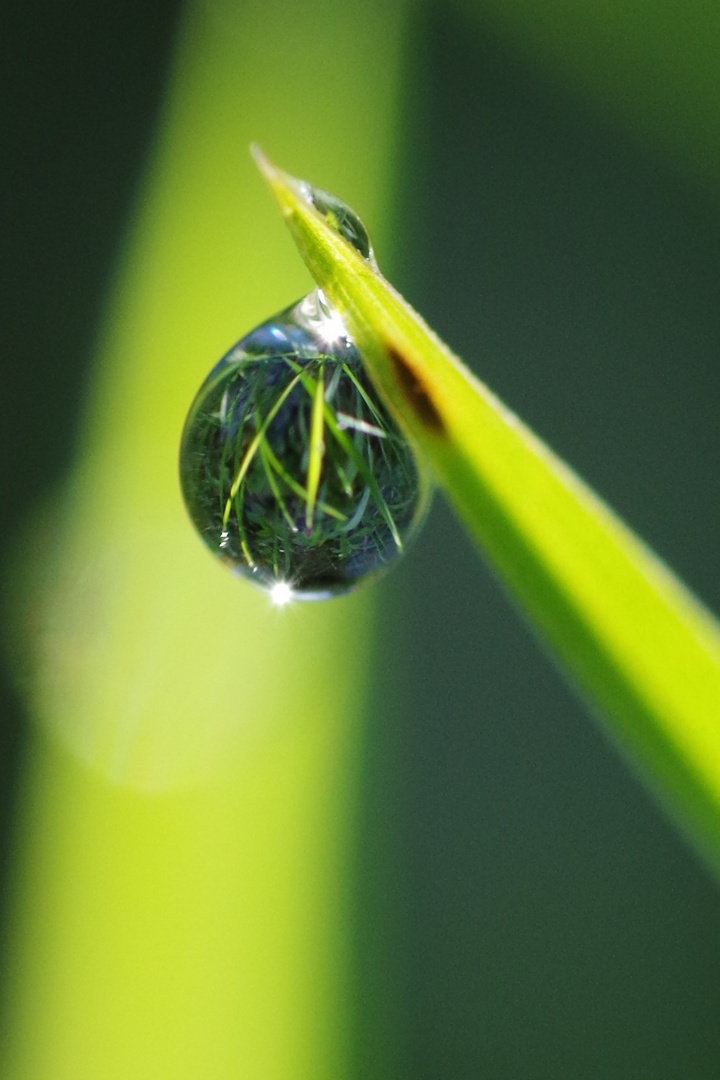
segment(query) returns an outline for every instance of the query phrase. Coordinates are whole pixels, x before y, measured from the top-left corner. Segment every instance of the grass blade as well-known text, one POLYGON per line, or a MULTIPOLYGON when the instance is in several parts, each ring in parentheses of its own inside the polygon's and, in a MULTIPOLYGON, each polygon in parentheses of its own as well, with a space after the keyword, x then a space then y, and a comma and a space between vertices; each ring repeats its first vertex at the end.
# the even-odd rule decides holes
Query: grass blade
POLYGON ((717 621, 658 558, 553 452, 469 372, 377 271, 312 207, 306 186, 286 175, 255 150, 256 159, 271 186, 302 255, 316 281, 341 312, 367 362, 370 374, 400 423, 431 464, 441 486, 481 548, 531 622, 561 661, 563 668, 605 720, 608 731, 624 748, 720 871, 720 630, 717 621))

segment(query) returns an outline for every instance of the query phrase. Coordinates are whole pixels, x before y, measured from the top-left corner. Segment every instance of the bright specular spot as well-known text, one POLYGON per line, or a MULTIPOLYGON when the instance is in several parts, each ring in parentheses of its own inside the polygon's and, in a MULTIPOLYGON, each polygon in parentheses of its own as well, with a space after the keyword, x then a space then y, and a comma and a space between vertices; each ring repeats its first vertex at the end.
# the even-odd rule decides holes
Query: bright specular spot
POLYGON ((293 597, 292 588, 285 582, 279 581, 271 587, 270 594, 271 601, 275 606, 282 607, 289 603, 293 597))
POLYGON ((329 316, 323 320, 321 327, 319 328, 323 338, 328 345, 334 344, 347 335, 347 330, 340 314, 334 309, 329 316))

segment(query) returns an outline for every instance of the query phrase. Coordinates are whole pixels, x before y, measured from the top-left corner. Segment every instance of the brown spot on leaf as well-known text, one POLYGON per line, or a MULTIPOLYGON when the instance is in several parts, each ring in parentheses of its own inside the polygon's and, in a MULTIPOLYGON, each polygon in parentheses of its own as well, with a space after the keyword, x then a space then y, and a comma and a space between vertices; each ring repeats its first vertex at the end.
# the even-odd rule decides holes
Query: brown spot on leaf
POLYGON ((399 385, 406 399, 413 409, 417 417, 425 427, 439 435, 445 434, 445 426, 442 418, 421 380, 404 358, 392 345, 388 350, 388 356, 391 362, 399 385))

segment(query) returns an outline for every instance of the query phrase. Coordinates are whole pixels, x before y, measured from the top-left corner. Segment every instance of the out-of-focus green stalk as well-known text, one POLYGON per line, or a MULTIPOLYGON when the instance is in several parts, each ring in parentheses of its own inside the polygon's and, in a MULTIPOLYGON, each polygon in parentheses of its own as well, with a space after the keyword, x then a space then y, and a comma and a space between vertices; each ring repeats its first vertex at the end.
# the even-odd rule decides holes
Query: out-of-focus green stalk
POLYGON ((237 4, 219 1, 191 9, 186 20, 160 134, 103 332, 77 469, 58 507, 36 521, 35 540, 47 549, 32 568, 30 706, 40 725, 33 738, 19 817, 4 1006, 2 1076, 48 1080, 260 1077, 265 1080, 346 1076, 349 960, 346 895, 354 773, 373 601, 371 592, 321 605, 273 610, 266 596, 233 579, 196 538, 180 504, 176 448, 186 410, 204 374, 237 338, 312 287, 291 249, 246 150, 254 138, 310 176, 321 171, 380 223, 396 120, 405 3, 267 0, 237 4))

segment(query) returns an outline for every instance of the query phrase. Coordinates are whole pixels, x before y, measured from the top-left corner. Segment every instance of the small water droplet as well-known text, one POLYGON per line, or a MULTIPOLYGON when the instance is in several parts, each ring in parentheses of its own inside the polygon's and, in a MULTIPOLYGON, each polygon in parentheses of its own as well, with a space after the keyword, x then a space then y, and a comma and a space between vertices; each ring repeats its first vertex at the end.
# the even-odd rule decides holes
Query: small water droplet
POLYGON ((319 599, 346 592, 384 572, 398 559, 422 520, 428 501, 428 483, 409 445, 373 389, 358 352, 339 315, 318 289, 246 335, 213 368, 195 397, 183 430, 180 458, 181 487, 189 514, 205 543, 235 570, 270 589, 274 596, 319 599))
POLYGON ((377 266, 368 233, 362 221, 352 208, 335 196, 302 180, 300 191, 305 197, 335 230, 347 240, 361 255, 368 263, 377 266))

